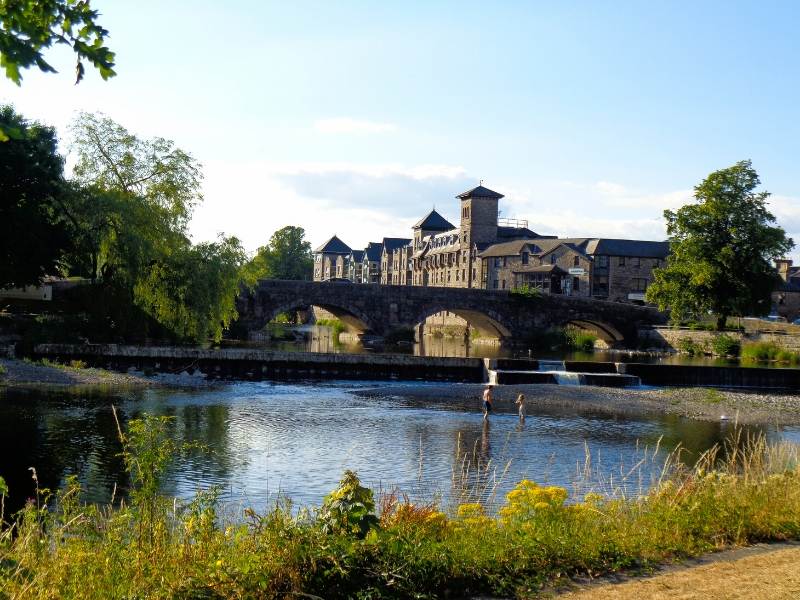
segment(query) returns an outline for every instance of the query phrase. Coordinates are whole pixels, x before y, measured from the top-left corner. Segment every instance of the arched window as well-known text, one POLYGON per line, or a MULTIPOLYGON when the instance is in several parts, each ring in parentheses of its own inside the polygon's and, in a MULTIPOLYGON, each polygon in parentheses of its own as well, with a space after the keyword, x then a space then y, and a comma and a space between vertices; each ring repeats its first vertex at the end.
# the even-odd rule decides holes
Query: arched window
POLYGON ((573 261, 574 267, 579 267, 580 263, 580 261, 579 256, 575 256, 573 261))

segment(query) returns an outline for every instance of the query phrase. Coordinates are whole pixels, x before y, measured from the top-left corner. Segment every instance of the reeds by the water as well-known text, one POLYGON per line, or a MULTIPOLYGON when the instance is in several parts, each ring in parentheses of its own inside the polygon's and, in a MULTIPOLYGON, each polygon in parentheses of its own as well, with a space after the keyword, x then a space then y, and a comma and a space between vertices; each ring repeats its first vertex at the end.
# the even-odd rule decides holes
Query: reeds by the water
MULTIPOLYGON (((508 466, 484 461, 479 442, 460 453, 460 466, 453 471, 452 506, 444 506, 435 499, 413 502, 395 490, 376 499, 349 474, 320 510, 295 510, 285 501, 263 514, 246 508, 234 522, 221 518, 215 494, 201 494, 188 504, 156 496, 150 474, 142 474, 130 502, 113 508, 82 505, 78 500, 80 489, 74 478, 54 496, 43 490, 19 515, 7 519, 0 534, 0 598, 281 598, 285 597, 370 598, 442 597, 487 594, 508 597, 529 597, 538 589, 577 575, 595 576, 627 568, 636 569, 733 545, 800 537, 800 453, 797 446, 734 433, 725 444, 707 451, 690 467, 679 459, 679 449, 663 460, 658 446, 643 448, 638 461, 599 481, 598 468, 588 448, 583 464, 578 464, 571 497, 565 488, 522 481, 504 499, 497 496, 508 466)), ((159 440, 158 422, 150 421, 125 432, 127 465, 163 469, 163 452, 140 442, 159 440), (156 451, 156 457, 134 455, 156 451)))

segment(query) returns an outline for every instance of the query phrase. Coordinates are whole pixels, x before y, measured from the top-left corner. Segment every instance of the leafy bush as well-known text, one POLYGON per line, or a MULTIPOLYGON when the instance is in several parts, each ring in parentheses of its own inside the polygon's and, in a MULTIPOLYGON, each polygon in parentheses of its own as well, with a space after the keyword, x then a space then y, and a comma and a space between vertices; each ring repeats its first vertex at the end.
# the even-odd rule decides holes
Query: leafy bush
POLYGON ((565 346, 569 349, 585 352, 592 352, 598 337, 594 334, 590 332, 576 328, 569 327, 564 330, 565 346))
POLYGON ((543 294, 541 289, 537 287, 533 287, 525 283, 524 285, 513 288, 510 292, 512 296, 527 299, 536 299, 541 298, 543 294))
POLYGON ((325 497, 318 516, 324 533, 338 533, 346 535, 354 535, 360 538, 364 538, 370 529, 378 524, 378 519, 375 513, 375 504, 372 491, 365 487, 361 486, 360 481, 354 471, 346 470, 338 488, 325 497))
POLYGON ((339 334, 346 330, 345 324, 341 320, 337 319, 316 319, 316 325, 325 327, 329 327, 332 331, 333 339, 338 339, 339 334))
POLYGON ((741 344, 736 338, 722 333, 721 335, 715 336, 711 345, 713 354, 720 356, 730 356, 734 357, 739 355, 741 344))
POLYGON ((683 338, 678 341, 678 351, 688 354, 690 356, 695 356, 702 355, 706 352, 702 345, 692 338, 683 338))
POLYGON ((77 360, 71 360, 68 364, 68 366, 74 369, 84 369, 87 367, 87 363, 85 361, 75 359, 77 360))

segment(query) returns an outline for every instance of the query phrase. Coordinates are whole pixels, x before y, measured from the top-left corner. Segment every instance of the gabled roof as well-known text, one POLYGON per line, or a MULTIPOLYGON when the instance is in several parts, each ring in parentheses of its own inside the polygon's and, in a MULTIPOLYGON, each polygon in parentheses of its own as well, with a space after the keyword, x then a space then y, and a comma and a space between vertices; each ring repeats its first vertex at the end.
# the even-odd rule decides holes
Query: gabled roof
POLYGON ((320 247, 315 250, 315 252, 320 253, 343 254, 348 254, 351 252, 351 248, 335 235, 334 235, 320 247))
POLYGON ((552 264, 544 264, 546 265, 524 266, 513 269, 512 273, 550 273, 563 274, 567 272, 556 265, 552 264))
POLYGON ((495 198, 499 199, 504 197, 503 195, 498 193, 483 186, 479 185, 456 196, 456 198, 462 199, 475 198, 495 198))
POLYGON ((582 244, 569 241, 564 241, 557 244, 542 252, 541 257, 549 254, 559 248, 563 247, 580 255, 585 257, 590 260, 591 260, 590 256, 586 252, 582 244))
POLYGON ((367 247, 365 248, 364 253, 367 260, 374 262, 380 262, 382 249, 382 243, 376 242, 369 242, 367 247))
POLYGON ((412 240, 407 238, 383 238, 382 247, 389 253, 394 250, 410 244, 412 240))
POLYGON ((452 224, 443 217, 434 209, 430 212, 413 226, 413 229, 420 229, 430 231, 445 231, 456 228, 452 224))
POLYGON ((351 256, 353 261, 355 262, 359 262, 363 261, 364 251, 362 250, 351 250, 351 256))

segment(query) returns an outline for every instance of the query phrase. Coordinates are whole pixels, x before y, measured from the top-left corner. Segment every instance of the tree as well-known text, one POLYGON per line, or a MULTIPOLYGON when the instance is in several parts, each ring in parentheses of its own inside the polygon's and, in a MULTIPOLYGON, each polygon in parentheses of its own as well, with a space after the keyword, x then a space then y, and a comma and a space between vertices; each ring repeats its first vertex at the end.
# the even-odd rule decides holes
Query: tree
POLYGON ((775 225, 776 219, 765 207, 769 192, 755 192, 761 181, 748 160, 710 174, 695 190, 696 203, 686 205, 675 211, 664 211, 672 250, 665 267, 654 271, 654 280, 647 292, 647 300, 657 304, 661 310, 670 309, 674 321, 699 317, 710 312, 716 316, 718 329, 724 329, 728 315, 768 314, 771 295, 779 279, 772 262, 795 246, 783 229, 775 225))
POLYGON ((95 67, 104 80, 114 76, 114 54, 103 43, 109 32, 97 24, 98 12, 92 9, 88 0, 0 0, 0 67, 4 68, 6 76, 20 86, 22 77, 20 71, 35 65, 43 72, 57 72, 44 58, 43 51, 55 44, 69 45, 77 57, 76 68, 76 83, 81 81, 85 72, 83 61, 88 61, 95 67))
POLYGON ((194 207, 202 200, 201 187, 203 177, 201 166, 191 155, 176 147, 174 142, 163 138, 141 139, 103 114, 81 113, 72 124, 71 129, 74 138, 73 147, 77 160, 74 170, 75 180, 83 185, 105 190, 112 190, 130 196, 136 196, 157 210, 165 211, 175 228, 185 230, 194 207))
POLYGON ((201 342, 211 338, 219 342, 223 332, 238 315, 235 305, 235 299, 239 292, 240 271, 247 257, 238 239, 220 236, 217 242, 184 247, 173 253, 166 260, 155 263, 135 285, 136 302, 179 338, 201 342))
POLYGON ((65 226, 59 217, 58 202, 63 192, 63 158, 58 154, 56 134, 54 128, 28 122, 9 106, 1 106, 0 111, 0 128, 15 132, 13 139, 0 144, 0 287, 23 286, 40 282, 44 276, 58 273, 62 256, 69 243, 65 226))
POLYGON ((244 279, 251 284, 262 278, 293 280, 307 280, 311 278, 313 267, 312 249, 309 242, 304 239, 305 233, 304 228, 296 226, 286 226, 274 232, 269 241, 268 245, 258 249, 255 256, 246 267, 244 279))

